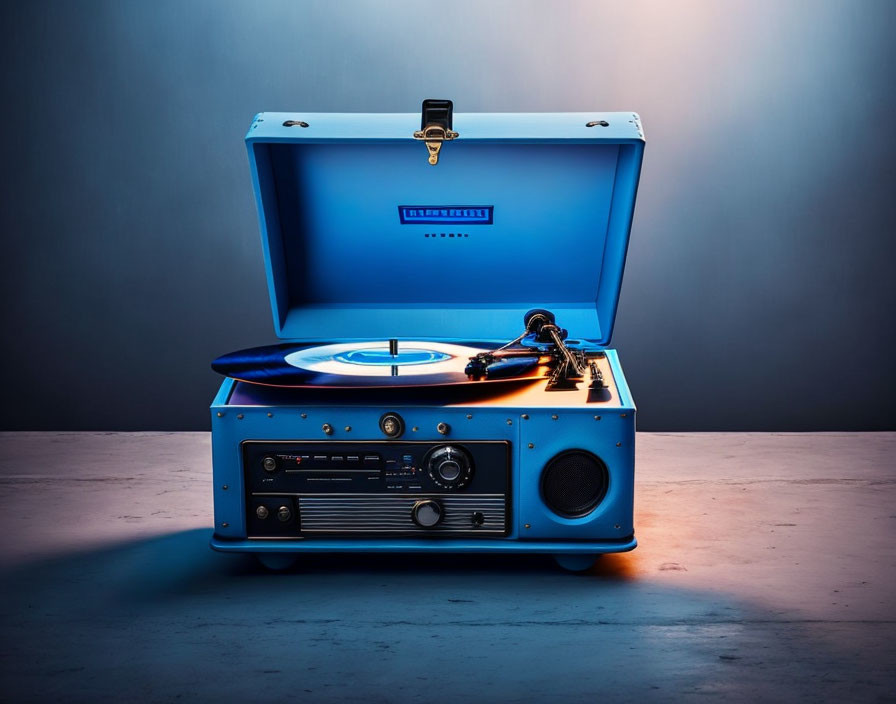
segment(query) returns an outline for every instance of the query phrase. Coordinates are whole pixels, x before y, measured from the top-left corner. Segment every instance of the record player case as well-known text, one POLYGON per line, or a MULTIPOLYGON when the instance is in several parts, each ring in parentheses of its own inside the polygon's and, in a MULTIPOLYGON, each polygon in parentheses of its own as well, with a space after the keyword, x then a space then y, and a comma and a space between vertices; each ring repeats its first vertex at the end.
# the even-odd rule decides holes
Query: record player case
POLYGON ((579 383, 550 391, 545 379, 368 389, 283 388, 225 378, 211 406, 215 518, 211 547, 217 550, 255 553, 268 567, 285 567, 300 553, 344 552, 548 553, 567 569, 587 569, 599 554, 634 549, 633 507, 635 408, 616 352, 610 348, 645 141, 636 113, 457 113, 444 130, 427 133, 420 114, 261 113, 253 120, 246 138, 258 211, 275 332, 280 340, 327 344, 393 339, 397 345, 504 343, 518 336, 526 310, 549 309, 570 336, 592 350, 604 384, 579 383))

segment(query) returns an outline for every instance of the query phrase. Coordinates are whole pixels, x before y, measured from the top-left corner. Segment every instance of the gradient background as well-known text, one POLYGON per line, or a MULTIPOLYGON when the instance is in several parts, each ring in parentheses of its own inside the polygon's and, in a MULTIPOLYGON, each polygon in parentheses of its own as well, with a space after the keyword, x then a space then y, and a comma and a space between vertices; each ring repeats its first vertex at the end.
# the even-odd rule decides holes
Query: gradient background
POLYGON ((2 296, 3 429, 207 429, 207 407, 220 380, 207 366, 218 353, 274 341, 243 136, 256 111, 417 111, 422 97, 452 97, 458 111, 639 111, 649 139, 615 336, 645 430, 847 430, 896 428, 896 320, 894 144, 896 2, 869 1, 587 2, 165 2, 5 3, 0 13, 3 114, 0 284, 2 296))

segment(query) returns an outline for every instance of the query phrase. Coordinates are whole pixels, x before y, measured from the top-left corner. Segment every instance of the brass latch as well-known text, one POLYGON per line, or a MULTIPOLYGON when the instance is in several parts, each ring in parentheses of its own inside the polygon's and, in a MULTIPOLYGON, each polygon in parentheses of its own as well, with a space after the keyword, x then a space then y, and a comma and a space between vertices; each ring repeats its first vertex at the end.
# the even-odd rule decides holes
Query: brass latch
POLYGON ((413 133, 414 139, 424 141, 428 152, 428 160, 431 165, 437 165, 443 141, 453 140, 460 135, 452 130, 453 114, 453 103, 449 100, 441 100, 429 99, 423 101, 422 108, 421 129, 413 133))

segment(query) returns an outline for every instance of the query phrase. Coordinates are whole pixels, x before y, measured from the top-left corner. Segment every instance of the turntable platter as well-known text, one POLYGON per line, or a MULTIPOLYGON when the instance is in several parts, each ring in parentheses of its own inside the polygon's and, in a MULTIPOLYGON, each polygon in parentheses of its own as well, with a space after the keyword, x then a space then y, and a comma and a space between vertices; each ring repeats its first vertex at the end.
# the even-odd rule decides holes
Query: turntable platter
POLYGON ((514 376, 497 379, 471 379, 465 370, 471 357, 495 349, 500 345, 489 346, 479 342, 466 344, 431 341, 397 341, 391 340, 318 344, 290 343, 252 348, 224 355, 212 362, 212 368, 219 373, 243 382, 285 387, 363 388, 495 383, 546 377, 547 369, 538 364, 538 356, 529 356, 514 376))

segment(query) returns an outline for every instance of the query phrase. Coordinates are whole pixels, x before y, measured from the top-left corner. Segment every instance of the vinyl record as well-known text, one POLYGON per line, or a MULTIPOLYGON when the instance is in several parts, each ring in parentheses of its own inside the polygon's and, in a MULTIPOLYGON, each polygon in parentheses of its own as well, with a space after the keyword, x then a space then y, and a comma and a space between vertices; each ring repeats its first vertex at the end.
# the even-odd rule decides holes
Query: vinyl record
POLYGON ((423 342, 402 340, 395 351, 388 341, 349 342, 325 344, 289 343, 247 349, 225 355, 215 360, 211 367, 217 372, 243 382, 284 387, 303 387, 364 388, 506 382, 544 377, 546 368, 539 365, 537 356, 528 357, 529 363, 519 364, 514 376, 497 379, 471 380, 465 370, 470 357, 493 348, 479 343, 462 344, 431 341, 423 342))

